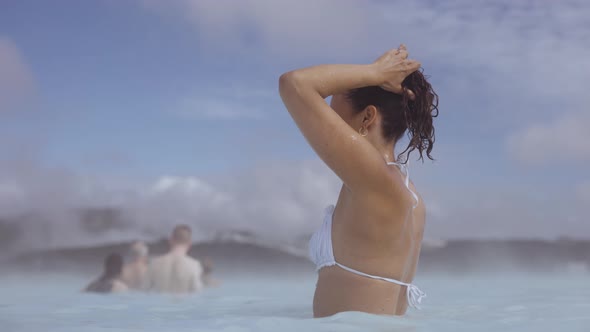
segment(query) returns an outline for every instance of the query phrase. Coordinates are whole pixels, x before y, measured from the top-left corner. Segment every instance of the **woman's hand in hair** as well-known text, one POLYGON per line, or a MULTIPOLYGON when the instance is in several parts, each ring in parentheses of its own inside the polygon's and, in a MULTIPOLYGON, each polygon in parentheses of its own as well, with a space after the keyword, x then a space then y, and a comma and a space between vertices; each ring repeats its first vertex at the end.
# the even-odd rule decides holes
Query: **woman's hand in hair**
POLYGON ((386 90, 400 95, 405 92, 412 100, 416 98, 413 91, 403 88, 402 83, 406 77, 420 68, 421 64, 417 60, 408 59, 408 53, 406 48, 403 44, 397 49, 393 49, 388 51, 376 60, 373 64, 383 83, 379 86, 386 90))

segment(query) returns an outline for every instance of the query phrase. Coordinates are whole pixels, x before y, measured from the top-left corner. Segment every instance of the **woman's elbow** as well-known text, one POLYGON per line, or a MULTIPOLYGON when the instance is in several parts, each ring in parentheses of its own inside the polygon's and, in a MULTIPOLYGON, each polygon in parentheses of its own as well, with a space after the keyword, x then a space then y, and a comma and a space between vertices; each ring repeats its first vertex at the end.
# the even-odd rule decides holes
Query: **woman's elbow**
POLYGON ((281 94, 281 95, 288 91, 296 89, 300 80, 300 74, 299 72, 295 70, 296 71, 290 71, 285 73, 280 76, 279 81, 279 90, 281 94))

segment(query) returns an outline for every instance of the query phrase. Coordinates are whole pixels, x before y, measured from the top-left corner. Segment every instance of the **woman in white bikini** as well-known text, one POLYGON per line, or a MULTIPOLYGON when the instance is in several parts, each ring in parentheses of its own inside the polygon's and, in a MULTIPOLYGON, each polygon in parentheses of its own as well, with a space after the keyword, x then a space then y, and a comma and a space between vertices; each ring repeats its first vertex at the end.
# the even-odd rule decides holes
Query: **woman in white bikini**
POLYGON ((318 270, 318 279, 313 304, 314 317, 322 317, 345 311, 360 311, 378 314, 403 315, 409 305, 417 307, 425 295, 418 287, 412 284, 420 252, 425 220, 425 205, 410 180, 406 164, 408 155, 414 150, 418 150, 421 160, 424 152, 430 160, 434 139, 433 117, 438 115, 438 97, 419 69, 421 63, 409 59, 406 47, 402 44, 398 49, 390 50, 370 65, 323 65, 287 72, 281 76, 279 84, 282 99, 295 122, 316 153, 344 181, 335 207, 328 208, 323 224, 310 240, 310 255, 318 270), (399 155, 394 152, 397 143, 407 131, 410 143, 399 155), (324 101, 327 96, 332 96, 330 106, 324 101))

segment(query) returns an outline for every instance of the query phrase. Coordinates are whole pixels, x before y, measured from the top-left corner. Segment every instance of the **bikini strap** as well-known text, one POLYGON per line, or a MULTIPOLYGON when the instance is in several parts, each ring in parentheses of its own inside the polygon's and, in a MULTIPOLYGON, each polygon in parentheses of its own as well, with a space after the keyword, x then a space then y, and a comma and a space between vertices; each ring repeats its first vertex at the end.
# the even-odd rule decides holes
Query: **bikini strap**
POLYGON ((419 199, 417 195, 410 187, 410 180, 409 169, 406 164, 402 164, 397 162, 387 162, 387 165, 396 165, 405 176, 405 180, 404 178, 405 185, 412 195, 415 201, 414 205, 413 203, 413 208, 416 208, 419 202, 419 199))
POLYGON ((394 279, 371 275, 351 268, 341 264, 337 262, 335 262, 336 265, 345 270, 358 275, 370 278, 384 281, 396 284, 402 286, 407 287, 406 292, 406 298, 409 305, 414 308, 419 309, 422 299, 427 295, 416 286, 412 284, 402 282, 398 280, 394 279))

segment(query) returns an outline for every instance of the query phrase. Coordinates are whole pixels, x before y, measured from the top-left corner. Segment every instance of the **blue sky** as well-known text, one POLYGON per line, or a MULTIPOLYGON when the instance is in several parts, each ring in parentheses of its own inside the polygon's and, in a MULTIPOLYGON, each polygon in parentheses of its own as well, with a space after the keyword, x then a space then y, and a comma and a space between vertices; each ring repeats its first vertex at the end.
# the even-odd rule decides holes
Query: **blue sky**
POLYGON ((413 57, 420 60, 440 96, 440 116, 436 121, 435 163, 412 162, 412 176, 430 207, 428 237, 589 237, 590 178, 586 165, 590 158, 590 132, 583 126, 590 118, 585 82, 590 75, 590 5, 582 1, 379 1, 166 1, 144 0, 114 1, 7 1, 0 3, 0 149, 0 205, 8 215, 51 207, 52 213, 83 204, 112 204, 114 198, 154 234, 165 224, 187 219, 204 230, 241 227, 263 234, 307 234, 320 220, 321 207, 336 199, 338 181, 319 162, 285 112, 277 92, 278 76, 289 69, 321 63, 367 63, 403 41, 413 57), (286 210, 291 214, 281 225, 286 210), (169 209, 171 200, 179 206, 169 209))

